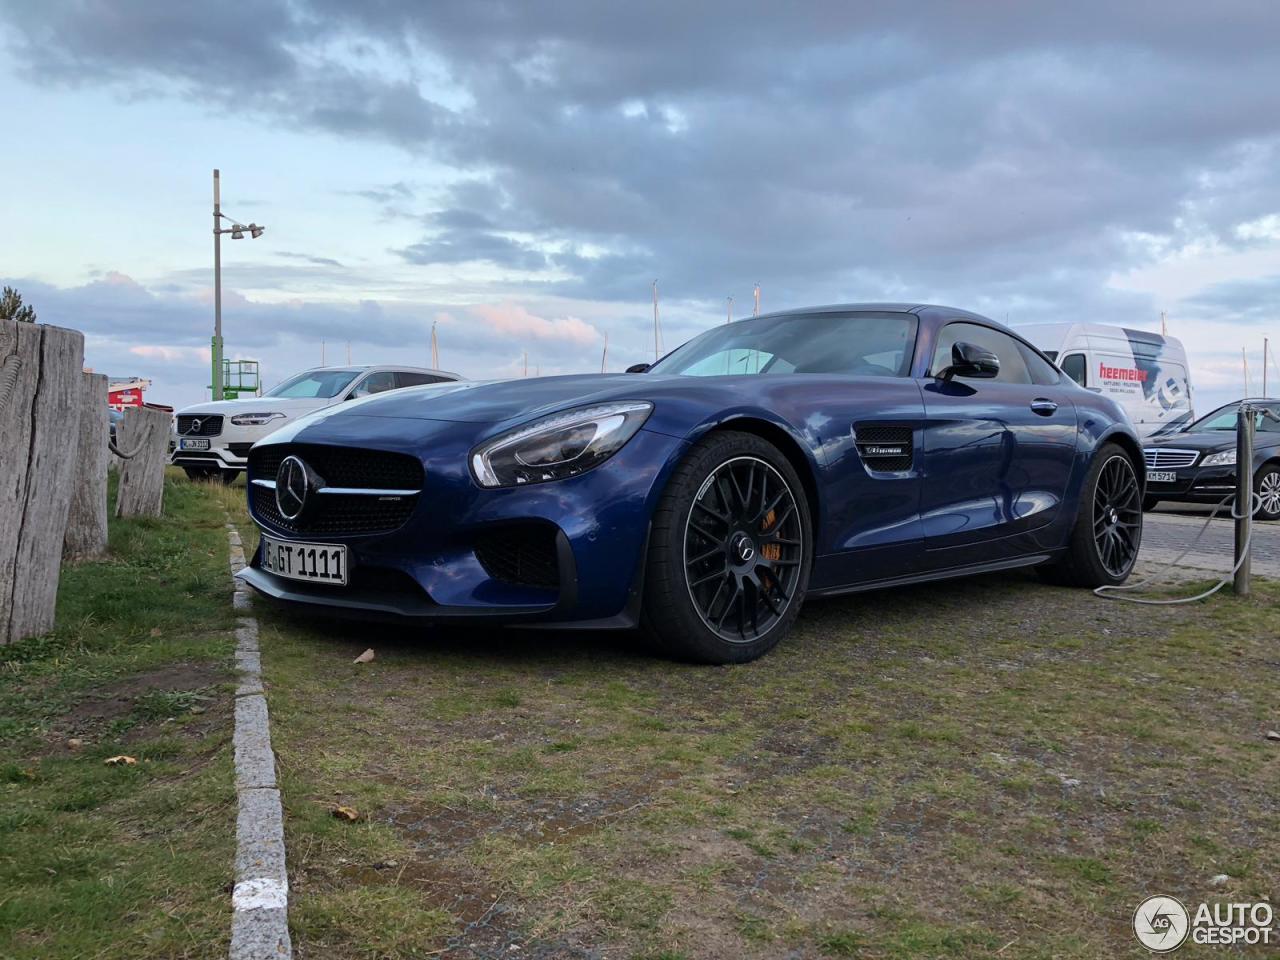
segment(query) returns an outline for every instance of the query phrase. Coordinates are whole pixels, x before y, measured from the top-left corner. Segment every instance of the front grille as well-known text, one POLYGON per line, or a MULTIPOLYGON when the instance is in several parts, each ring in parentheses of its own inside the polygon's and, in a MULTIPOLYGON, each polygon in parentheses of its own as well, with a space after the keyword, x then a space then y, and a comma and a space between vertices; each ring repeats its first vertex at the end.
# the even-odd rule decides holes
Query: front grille
POLYGON ((494 528, 481 533, 477 538, 474 549, 477 558, 489 576, 497 580, 520 585, 556 589, 560 581, 555 528, 540 524, 520 524, 494 528))
POLYGON ((405 454, 346 447, 333 447, 310 444, 272 444, 252 450, 249 459, 250 477, 274 480, 284 457, 291 455, 299 457, 332 487, 421 490, 424 475, 422 465, 416 458, 405 454))
POLYGON ((278 510, 273 489, 251 484, 250 500, 253 516, 266 525, 288 533, 303 535, 327 534, 332 535, 360 534, 389 532, 402 526, 412 513, 418 499, 417 495, 387 499, 369 495, 343 494, 313 494, 314 504, 299 520, 287 520, 278 510))
MULTIPOLYGON (((392 452, 308 444, 273 444, 249 450, 249 479, 274 480, 284 457, 297 456, 322 478, 325 487, 376 490, 421 490, 425 478, 421 463, 412 456, 392 452)), ((301 535, 332 535, 382 533, 397 529, 408 520, 417 503, 418 493, 399 495, 313 493, 309 507, 299 520, 288 520, 278 510, 274 490, 250 483, 250 506, 255 519, 282 532, 301 535)))
POLYGON ((1163 448, 1145 448, 1144 453, 1144 458, 1148 469, 1176 469, 1188 467, 1194 464, 1199 456, 1199 452, 1194 450, 1163 448))
POLYGON ((913 462, 913 431, 910 426, 875 424, 860 424, 855 426, 854 438, 857 449, 867 469, 878 472, 900 472, 910 470, 913 462))
POLYGON ((177 420, 177 433, 181 436, 193 436, 210 437, 220 435, 223 425, 223 415, 178 415, 177 420))

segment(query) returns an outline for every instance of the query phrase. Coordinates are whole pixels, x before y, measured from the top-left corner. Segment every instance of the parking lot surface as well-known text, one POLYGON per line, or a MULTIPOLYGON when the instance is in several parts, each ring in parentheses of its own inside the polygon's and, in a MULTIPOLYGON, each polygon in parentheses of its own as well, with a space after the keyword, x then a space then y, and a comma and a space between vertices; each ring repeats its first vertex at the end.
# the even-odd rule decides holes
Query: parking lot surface
MULTIPOLYGON (((1234 561, 1234 525, 1225 507, 1196 543, 1197 538, 1211 513, 1211 508, 1162 506, 1155 511, 1146 514, 1141 555, 1147 565, 1172 561, 1186 548, 1193 547, 1183 562, 1188 566, 1209 571, 1230 572, 1234 561)), ((1252 547, 1252 569, 1256 574, 1280 579, 1280 522, 1253 524, 1252 547)))

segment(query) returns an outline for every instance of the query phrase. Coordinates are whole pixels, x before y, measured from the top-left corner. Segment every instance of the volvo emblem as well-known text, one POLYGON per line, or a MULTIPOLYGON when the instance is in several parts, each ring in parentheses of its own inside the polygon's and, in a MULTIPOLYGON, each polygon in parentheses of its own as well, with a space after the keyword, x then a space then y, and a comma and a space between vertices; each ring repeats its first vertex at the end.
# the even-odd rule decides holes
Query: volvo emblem
POLYGON ((277 507, 284 518, 291 521, 298 519, 306 508, 311 485, 309 471, 305 463, 296 456, 287 456, 281 463, 276 475, 275 498, 277 507))
POLYGON ((202 420, 199 418, 193 418, 190 422, 188 430, 188 434, 195 433, 199 433, 202 426, 202 420))

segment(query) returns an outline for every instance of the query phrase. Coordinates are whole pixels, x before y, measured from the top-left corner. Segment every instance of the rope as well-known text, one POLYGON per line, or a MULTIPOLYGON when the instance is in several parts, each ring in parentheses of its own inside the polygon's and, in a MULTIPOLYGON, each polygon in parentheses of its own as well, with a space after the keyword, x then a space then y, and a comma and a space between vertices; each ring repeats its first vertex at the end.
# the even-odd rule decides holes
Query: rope
POLYGON ((123 452, 116 446, 115 442, 109 439, 108 444, 110 451, 118 457, 125 460, 130 460, 139 454, 146 445, 146 440, 144 437, 132 451, 127 454, 123 452))
POLYGON ((4 410, 8 403, 16 386, 18 374, 21 366, 21 359, 17 353, 8 355, 0 366, 0 411, 4 410))
MULTIPOLYGON (((1238 560, 1234 564, 1229 572, 1212 587, 1191 597, 1167 599, 1148 599, 1120 595, 1126 591, 1135 590, 1145 586, 1164 583, 1166 574, 1180 563, 1196 546, 1207 531, 1221 509, 1235 498, 1232 494, 1217 504, 1192 542, 1173 560, 1164 565, 1155 574, 1140 581, 1119 585, 1106 585, 1098 587, 1092 592, 1100 598, 1117 600, 1146 605, 1177 605, 1199 601, 1214 594, 1233 581, 1235 575, 1249 553, 1253 530, 1251 523, 1238 560)), ((1249 516, 1256 515, 1262 506, 1261 496, 1256 492, 1252 492, 1249 516)), ((1233 519, 1243 519, 1244 514, 1239 514, 1233 503, 1230 514, 1233 519)))
POLYGON ((147 444, 149 438, 144 432, 144 436, 140 438, 137 444, 131 452, 125 453, 119 449, 114 440, 108 439, 109 450, 118 457, 125 460, 131 460, 139 454, 147 444))

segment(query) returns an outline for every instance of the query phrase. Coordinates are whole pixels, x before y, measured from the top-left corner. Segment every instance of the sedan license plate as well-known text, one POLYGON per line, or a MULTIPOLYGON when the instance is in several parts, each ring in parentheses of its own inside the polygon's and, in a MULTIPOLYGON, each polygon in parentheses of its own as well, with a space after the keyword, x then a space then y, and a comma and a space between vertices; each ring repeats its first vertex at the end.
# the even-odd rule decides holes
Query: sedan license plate
POLYGON ((210 450, 210 443, 209 439, 184 439, 179 440, 179 449, 186 450, 210 450))
POLYGON ((1176 472, 1170 471, 1147 471, 1147 483, 1171 483, 1176 482, 1177 478, 1176 472))
POLYGON ((347 567, 346 546, 338 545, 279 541, 263 535, 261 549, 261 566, 267 572, 291 579, 339 585, 347 585, 347 567))

